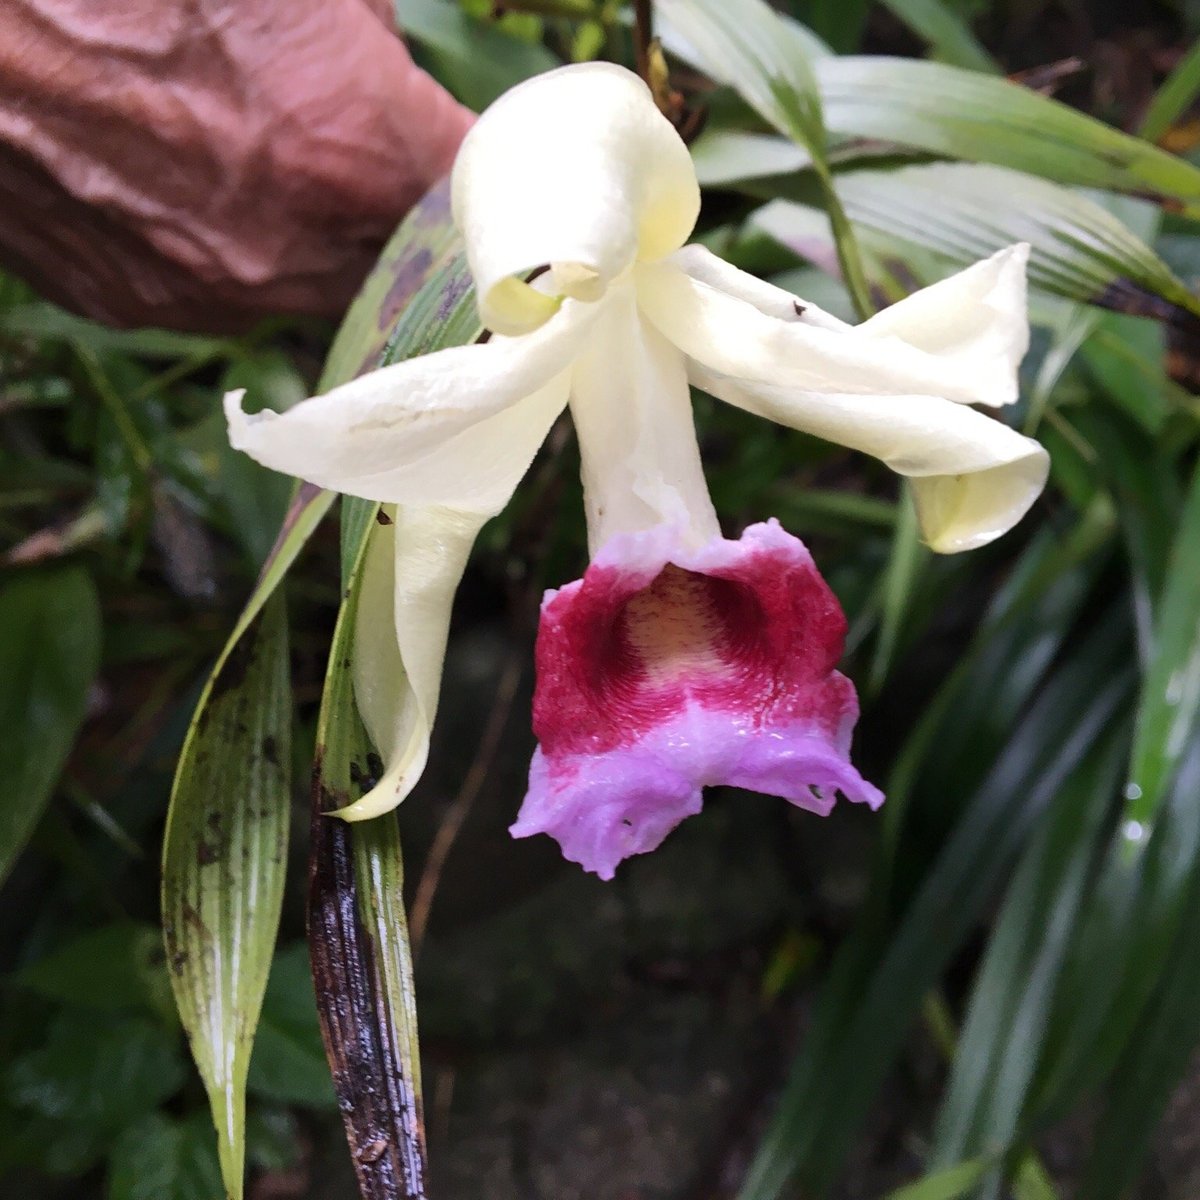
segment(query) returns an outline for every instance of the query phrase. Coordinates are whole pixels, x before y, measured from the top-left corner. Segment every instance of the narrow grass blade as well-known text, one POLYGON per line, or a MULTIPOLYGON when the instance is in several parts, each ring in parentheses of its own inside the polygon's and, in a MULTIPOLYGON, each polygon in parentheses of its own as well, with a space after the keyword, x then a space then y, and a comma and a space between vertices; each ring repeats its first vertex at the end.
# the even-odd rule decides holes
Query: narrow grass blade
POLYGON ((889 1192, 883 1200, 959 1200, 972 1192, 993 1165, 990 1159, 982 1158, 964 1161, 927 1175, 919 1180, 889 1192))
MULTIPOLYGON (((1053 678, 1013 732, 981 786, 965 801, 959 822, 894 930, 885 922, 865 920, 861 936, 840 953, 823 996, 818 1016, 741 1192, 741 1200, 777 1200, 798 1174, 819 1194, 829 1186, 924 996, 985 905, 1034 823, 1059 792, 1093 756, 1130 685, 1120 666, 1124 649, 1114 617, 1102 623, 1053 678)), ((951 713, 957 743, 971 745, 971 732, 951 713)))
POLYGON ((1171 73, 1156 93, 1138 131, 1140 136, 1152 142, 1160 140, 1173 123, 1182 116, 1200 92, 1200 40, 1198 40, 1171 73))
POLYGON ((928 549, 921 544, 915 509, 905 488, 893 534, 891 551, 882 581, 883 600, 880 626, 868 678, 868 688, 872 694, 877 693, 884 684, 892 664, 917 577, 930 556, 928 549))
MULTIPOLYGON (((1128 1039, 1107 1090, 1109 1096, 1094 1137, 1092 1154, 1079 1193, 1093 1200, 1119 1200, 1135 1181, 1147 1146, 1172 1090, 1186 1072, 1200 1037, 1200 1009, 1195 1000, 1200 991, 1200 857, 1193 861, 1187 893, 1181 905, 1182 918, 1160 967, 1155 972, 1156 988, 1136 1028, 1128 1039)), ((1179 787, 1186 803, 1194 804, 1200 789, 1200 754, 1193 753, 1180 776, 1179 787)))
POLYGON ((1151 823, 1177 766, 1194 733, 1200 711, 1200 466, 1196 468, 1173 544, 1153 642, 1154 647, 1139 703, 1128 793, 1127 819, 1145 825, 1151 823))
MULTIPOLYGON (((937 1123, 931 1166, 945 1168, 971 1155, 1000 1155, 1014 1143, 1042 1047, 1056 985, 1117 795, 1124 745, 1115 738, 1062 789, 1038 828, 1010 886, 973 989, 969 1011, 955 1055, 950 1082, 937 1123)), ((996 1195, 1000 1182, 998 1173, 991 1177, 986 1195, 996 1195)))
POLYGON ((1193 743, 1151 831, 1129 820, 1118 823, 1101 870, 1090 889, 1086 918, 1077 934, 1054 1006, 1045 1057, 1029 1107, 1033 1118, 1043 1122, 1060 1117, 1083 1096, 1094 1091, 1137 1046, 1139 1027, 1149 1037, 1148 1017, 1157 985, 1177 955, 1182 932, 1195 920, 1195 886, 1200 873, 1200 807, 1195 801, 1200 784, 1200 747, 1193 743), (1102 972, 1095 969, 1100 961, 1107 966, 1102 972))
POLYGON ((0 776, 6 784, 0 806, 0 885, 27 843, 52 794, 87 709, 88 695, 99 665, 101 635, 99 605, 90 575, 78 567, 10 574, 0 584, 0 729, 0 776))
POLYGON ((928 43, 935 56, 940 60, 951 65, 978 71, 998 73, 1000 69, 996 61, 976 38, 964 18, 942 0, 884 0, 885 8, 928 43))
POLYGON ((291 702, 286 613, 281 596, 268 601, 261 621, 240 643, 185 743, 173 793, 164 843, 162 899, 165 944, 176 1004, 209 1098, 218 1135, 221 1171, 230 1200, 243 1196, 245 1084, 255 1030, 270 969, 283 894, 289 821, 291 702))

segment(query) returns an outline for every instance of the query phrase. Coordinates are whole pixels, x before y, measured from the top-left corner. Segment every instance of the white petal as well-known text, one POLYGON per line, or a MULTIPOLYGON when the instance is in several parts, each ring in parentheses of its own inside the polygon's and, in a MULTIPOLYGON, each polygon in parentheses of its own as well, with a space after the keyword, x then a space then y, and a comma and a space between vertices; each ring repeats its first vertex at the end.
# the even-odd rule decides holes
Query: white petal
POLYGON ((886 308, 858 328, 877 337, 894 337, 949 362, 959 362, 965 371, 986 371, 1003 385, 995 391, 982 391, 975 402, 997 405, 1017 400, 1016 371, 1029 345, 1026 275, 1030 246, 1024 242, 1005 249, 886 308))
POLYGON ((441 508, 395 509, 393 524, 372 529, 366 555, 355 630, 353 669, 356 702, 372 740, 384 760, 384 773, 368 793, 334 814, 348 820, 363 820, 391 810, 407 796, 424 770, 428 756, 430 732, 435 718, 453 598, 473 543, 487 516, 441 508))
POLYGON ((704 545, 720 533, 701 464, 683 355, 640 316, 632 288, 627 282, 605 300, 604 315, 575 366, 571 392, 571 410, 579 441, 590 547, 593 554, 617 534, 626 535, 665 525, 673 527, 684 545, 704 545))
POLYGON ((567 66, 533 78, 508 91, 487 109, 462 143, 452 176, 454 218, 464 237, 485 326, 506 333, 524 333, 546 319, 553 306, 546 296, 517 278, 544 264, 555 268, 550 290, 591 300, 638 258, 657 259, 680 247, 692 230, 699 210, 699 191, 688 151, 670 123, 659 112, 646 85, 628 70, 605 62, 567 66))
MULTIPOLYGON (((1016 395, 1014 353, 1025 341, 1012 335, 1013 313, 1007 310, 993 314, 1004 330, 993 335, 977 317, 959 318, 965 335, 956 342, 950 335, 955 309, 963 302, 951 288, 927 301, 921 292, 893 307, 908 310, 876 325, 844 326, 821 313, 793 315, 791 320, 763 312, 760 303, 776 314, 778 303, 764 297, 748 300, 686 274, 673 262, 637 267, 639 295, 643 309, 669 339, 702 365, 725 376, 811 391, 873 395, 926 394, 968 403, 1006 403, 1016 395), (916 316, 939 320, 938 332, 927 337, 934 351, 901 339, 900 333, 918 337, 916 316)), ((743 282, 738 291, 747 296, 752 285, 743 282)))
POLYGON ((504 506, 529 466, 548 429, 565 404, 569 375, 563 371, 553 382, 517 404, 466 430, 411 467, 414 492, 427 497, 422 503, 395 507, 392 524, 375 527, 368 546, 355 631, 354 678, 356 699, 370 735, 385 764, 384 775, 372 790, 337 815, 361 820, 389 810, 406 797, 424 769, 437 702, 453 598, 475 537, 483 524, 504 506), (440 490, 469 498, 468 508, 431 501, 440 490))
POLYGON ((225 404, 231 444, 267 466, 339 492, 387 502, 480 506, 472 474, 479 466, 479 440, 469 433, 486 423, 498 438, 489 454, 498 469, 505 469, 510 438, 519 434, 524 419, 543 422, 548 386, 565 373, 596 317, 596 307, 569 301, 549 323, 523 339, 493 337, 489 342, 447 349, 401 362, 366 375, 279 414, 267 411, 249 416, 241 410, 242 391, 227 394, 225 404), (444 472, 460 452, 463 470, 444 472))
POLYGON ((667 260, 695 280, 752 305, 765 315, 789 322, 801 321, 816 328, 841 331, 855 328, 811 302, 733 266, 700 244, 693 243, 683 247, 667 260))
POLYGON ((694 383, 711 394, 764 417, 877 457, 898 473, 911 479, 923 536, 934 550, 949 553, 978 547, 1005 533, 1026 513, 1045 485, 1050 460, 1042 446, 991 417, 935 396, 917 395, 904 396, 828 395, 727 379, 695 366, 689 373, 694 383))

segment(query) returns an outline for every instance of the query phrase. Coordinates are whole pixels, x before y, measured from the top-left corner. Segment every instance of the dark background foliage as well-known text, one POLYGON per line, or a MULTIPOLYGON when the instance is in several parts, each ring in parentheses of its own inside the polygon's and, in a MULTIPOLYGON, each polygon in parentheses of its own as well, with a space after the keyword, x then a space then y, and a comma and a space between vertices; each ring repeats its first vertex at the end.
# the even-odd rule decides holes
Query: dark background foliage
MULTIPOLYGON (((931 199, 919 175, 872 184, 869 171, 972 156, 1058 178, 995 114, 996 147, 883 146, 835 135, 829 155, 876 301, 986 249, 995 223, 1006 241, 1040 229, 1043 290, 1017 420, 1052 449, 1054 479, 1029 520, 993 548, 953 559, 926 553, 894 479, 861 458, 696 399, 714 499, 729 532, 772 513, 808 542, 851 619, 847 664, 863 699, 857 761, 890 795, 877 818, 844 805, 825 821, 760 797, 720 792, 662 848, 603 884, 561 861, 552 845, 508 840, 529 757, 530 652, 540 589, 579 575, 586 555, 570 430, 558 430, 510 510, 485 530, 459 595, 430 772, 401 812, 434 1197, 692 1200, 781 1197, 1193 1197, 1199 1194, 1200 757, 1194 736, 1200 656, 1200 495, 1194 286, 1200 243, 1186 198, 1151 205, 1111 159, 1102 202, 1161 257, 1080 251, 1092 210, 1049 207, 1025 176, 971 193, 953 245, 944 188, 931 199)), ((233 385, 278 408, 312 391, 332 329, 275 323, 239 340, 105 330, 47 306, 10 278, 0 288, 0 851, 0 1041, 0 1175, 5 1195, 210 1200, 223 1194, 207 1101, 179 1028, 159 926, 159 857, 171 780, 200 690, 277 535, 291 485, 228 450, 217 397, 233 385)), ((811 2, 787 8, 840 53, 892 53, 1005 73, 1190 160, 1199 141, 1194 16, 1183 7, 934 0, 811 2)), ((289 575, 291 777, 296 781, 281 934, 248 1074, 249 1194, 259 1200, 356 1194, 318 1029, 303 939, 308 780, 326 660, 340 598, 338 532, 326 522, 289 575)), ((501 15, 422 0, 398 9, 426 66, 476 107, 515 80, 571 55, 632 56, 616 7, 563 1, 501 15)), ((849 314, 841 285, 783 246, 759 206, 772 197, 819 205, 820 178, 807 170, 708 178, 702 233, 729 258, 849 314)), ((706 136, 767 128, 729 88, 705 92, 692 64, 675 75, 708 106, 706 136)))

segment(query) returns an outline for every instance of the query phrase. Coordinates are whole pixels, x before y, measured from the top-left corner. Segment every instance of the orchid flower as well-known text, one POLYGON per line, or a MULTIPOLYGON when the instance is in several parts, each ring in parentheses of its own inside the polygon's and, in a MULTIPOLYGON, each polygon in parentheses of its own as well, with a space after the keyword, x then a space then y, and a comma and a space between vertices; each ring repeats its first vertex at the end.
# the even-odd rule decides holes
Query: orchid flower
POLYGON ((841 611, 803 546, 773 522, 752 527, 738 540, 723 539, 703 475, 689 396, 690 384, 747 411, 870 454, 910 480, 923 537, 935 551, 959 551, 991 541, 1019 520, 1045 485, 1046 451, 971 404, 1000 407, 1017 399, 1016 368, 1027 346, 1023 245, 1008 249, 853 326, 731 267, 699 245, 684 245, 699 215, 700 193, 687 149, 637 76, 615 65, 568 66, 529 80, 499 98, 466 136, 452 172, 452 205, 490 338, 388 366, 280 413, 244 414, 239 392, 225 397, 231 442, 262 463, 334 490, 384 503, 390 522, 372 531, 364 569, 355 644, 355 699, 386 768, 374 788, 338 815, 356 820, 387 811, 408 795, 426 761, 454 592, 478 529, 505 505, 557 417, 568 405, 579 438, 591 565, 582 579, 547 595, 538 642, 534 725, 540 744, 514 835, 551 832, 569 858, 608 878, 622 857, 651 849, 700 802, 702 786, 725 783, 771 793, 825 814, 840 793, 875 806, 883 797, 850 766, 847 750, 858 709, 852 685, 834 670, 845 632, 841 611))

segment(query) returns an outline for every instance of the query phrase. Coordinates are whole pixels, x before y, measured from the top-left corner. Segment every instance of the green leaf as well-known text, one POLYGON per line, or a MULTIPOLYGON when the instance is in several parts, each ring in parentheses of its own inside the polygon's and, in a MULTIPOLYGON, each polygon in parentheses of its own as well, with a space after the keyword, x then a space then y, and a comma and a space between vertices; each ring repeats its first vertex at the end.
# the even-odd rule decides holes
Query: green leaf
POLYGON ((512 36, 492 23, 469 15, 452 0, 393 0, 397 25, 426 52, 432 72, 460 101, 476 111, 482 110, 502 93, 523 80, 561 65, 560 61, 539 43, 512 36))
POLYGON ((324 815, 355 800, 380 769, 355 706, 350 666, 362 564, 378 505, 346 503, 359 534, 343 559, 350 573, 334 636, 318 725, 318 757, 314 788, 308 927, 317 999, 328 1057, 363 1200, 424 1200, 426 1169, 412 963, 403 900, 403 870, 396 819, 390 813, 355 827, 324 815))
POLYGON ((1139 660, 1148 665, 1153 650, 1159 601, 1164 587, 1172 546, 1172 536, 1181 508, 1181 491, 1175 470, 1164 470, 1153 440, 1114 412, 1104 412, 1092 407, 1074 415, 1074 428, 1090 449, 1094 462, 1093 473, 1112 495, 1127 550, 1127 567, 1131 582, 1133 609, 1137 624, 1139 660))
POLYGON ((84 570, 73 567, 48 571, 32 571, 9 575, 0 582, 0 729, 0 777, 6 782, 0 805, 0 885, 24 848, 50 798, 86 712, 89 691, 98 671, 101 635, 99 605, 90 576, 84 570))
POLYGON ((883 0, 891 13, 927 42, 938 59, 955 66, 986 72, 998 73, 1000 69, 998 64, 973 34, 965 20, 942 0, 883 0))
POLYGON ((885 1200, 958 1200, 972 1191, 984 1177, 993 1164, 987 1157, 962 1162, 927 1175, 919 1180, 888 1193, 885 1200))
POLYGON ((1137 823, 1121 822, 1113 836, 1104 863, 1090 887, 1088 906, 1055 1000, 1046 1048, 1030 1110, 1042 1124, 1066 1113, 1081 1097, 1095 1091, 1125 1055, 1136 1050, 1136 1030, 1145 1023, 1157 987, 1195 915, 1195 880, 1200 874, 1200 809, 1194 801, 1200 778, 1200 749, 1194 744, 1149 835, 1137 823))
POLYGON ((281 597, 272 597, 255 629, 238 645, 229 669, 213 690, 185 742, 169 810, 164 842, 162 899, 165 946, 177 1006, 208 1095, 218 1136, 223 1177, 230 1198, 243 1195, 245 1084, 253 1040, 269 971, 282 902, 290 814, 291 700, 286 613, 281 597))
MULTIPOLYGON (((1155 993, 1125 1045, 1108 1089, 1107 1103, 1098 1124, 1080 1193, 1094 1200, 1115 1200, 1129 1193, 1155 1128, 1172 1091, 1187 1072, 1200 1036, 1200 1008, 1195 1001, 1200 989, 1200 857, 1191 862, 1190 885, 1181 905, 1181 920, 1162 962, 1152 965, 1155 993)), ((1186 803, 1194 804, 1200 781, 1200 754, 1194 752, 1179 778, 1186 803)))
POLYGON ((197 363, 220 357, 236 357, 239 348, 233 340, 155 329, 118 330, 68 312, 49 303, 37 301, 4 308, 4 324, 6 332, 47 341, 60 342, 95 353, 114 352, 141 357, 191 361, 197 363))
POLYGON ((451 218, 449 181, 443 181, 432 188, 396 230, 346 314, 326 358, 318 389, 319 393, 380 366, 390 343, 396 338, 398 321, 412 300, 432 277, 444 270, 462 249, 451 218))
POLYGON ((858 47, 872 4, 871 0, 809 0, 804 9, 805 22, 812 31, 838 53, 849 53, 858 47))
POLYGON ((1152 822, 1182 755, 1194 734, 1200 709, 1200 466, 1194 471, 1191 487, 1174 540, 1154 638, 1154 649, 1139 703, 1128 793, 1127 819, 1145 825, 1152 822))
POLYGON ((731 86, 771 125, 811 151, 813 142, 820 148, 824 147, 825 133, 813 64, 821 52, 802 28, 760 0, 748 0, 733 7, 715 0, 659 0, 655 10, 663 24, 664 43, 682 53, 717 81, 731 86))
POLYGON ((1200 93, 1200 39, 1180 61, 1159 89, 1146 113, 1139 130, 1140 136, 1151 142, 1159 140, 1168 130, 1173 123, 1181 117, 1200 93))
POLYGON ((147 923, 119 922, 76 937, 23 969, 14 977, 17 983, 46 998, 62 1003, 107 1011, 147 1009, 173 1023, 174 1008, 163 955, 160 931, 147 923))
POLYGON ((790 140, 766 134, 713 128, 705 130, 689 148, 701 187, 716 187, 753 179, 787 175, 808 168, 812 162, 812 155, 790 140))
MULTIPOLYGON (((1114 616, 1100 624, 1030 706, 1028 698, 1055 649, 1036 626, 1019 624, 1014 645, 992 634, 974 670, 959 676, 925 743, 941 750, 927 759, 920 783, 925 794, 941 795, 990 766, 979 788, 959 803, 961 815, 895 927, 886 918, 886 894, 893 872, 888 858, 858 932, 836 958, 812 1029, 740 1195, 742 1200, 776 1200, 799 1173, 817 1193, 829 1186, 883 1076, 899 1048, 923 998, 987 902, 1026 835, 1063 786, 1091 762, 1129 685, 1120 665, 1127 650, 1114 616), (1014 673, 1014 666, 1028 655, 1028 669, 1014 673), (1002 749, 992 760, 988 748, 998 741, 1002 749), (949 727, 939 746, 936 730, 949 727)), ((1077 596, 1059 613, 1059 621, 1077 610, 1077 596)))
POLYGON ((1166 331, 1161 324, 1140 318, 1108 312, 1096 314, 1091 329, 1080 347, 1080 356, 1094 384, 1151 434, 1159 433, 1170 409, 1174 387, 1166 372, 1166 331))
MULTIPOLYGON (((1048 182, 995 166, 941 163, 909 166, 888 171, 862 170, 840 172, 835 183, 849 217, 860 231, 868 251, 879 258, 894 257, 896 239, 937 253, 957 265, 966 265, 1016 242, 1025 241, 1033 247, 1029 270, 1031 282, 1051 293, 1120 311, 1169 318, 1179 310, 1200 314, 1200 302, 1173 274, 1163 261, 1123 223, 1091 199, 1048 182)), ((779 199, 758 210, 752 223, 797 251, 822 228, 811 209, 779 199)))
POLYGON ((4 1079, 6 1099, 16 1109, 74 1127, 82 1133, 100 1139, 97 1149, 104 1148, 104 1140, 178 1092, 186 1077, 177 1031, 140 1017, 118 1017, 105 1020, 101 1037, 93 1015, 72 1011, 61 1014, 51 1024, 45 1042, 14 1060, 4 1079))
POLYGON ((178 1121, 156 1112, 125 1130, 112 1149, 106 1200, 218 1200, 223 1194, 220 1172, 211 1129, 203 1120, 178 1121))
POLYGON ((860 318, 867 318, 874 309, 854 234, 834 186, 827 156, 827 135, 812 61, 816 59, 801 28, 780 15, 763 0, 743 0, 733 9, 723 0, 659 0, 657 10, 667 20, 675 38, 683 38, 695 59, 715 79, 730 84, 764 119, 808 150, 829 220, 842 275, 860 318))
POLYGON ((827 129, 848 138, 879 139, 949 157, 1004 166, 1063 183, 1181 200, 1189 204, 1200 202, 1200 168, 1010 81, 946 65, 899 58, 858 56, 821 58, 814 63, 827 129))
MULTIPOLYGON (((387 532, 375 519, 380 506, 346 498, 342 507, 342 582, 345 595, 332 642, 318 725, 318 758, 314 778, 309 905, 309 943, 323 1036, 361 1193, 366 1200, 418 1200, 424 1196, 426 1173, 419 1059, 411 961, 403 899, 403 868, 397 824, 392 813, 352 827, 325 814, 359 797, 381 768, 355 707, 350 667, 362 564, 369 537, 387 532)), ((395 322, 380 365, 474 340, 482 333, 463 255, 442 261, 395 322)))
MULTIPOLYGON (((214 849, 211 833, 196 823, 203 811, 202 799, 213 783, 242 774, 242 785, 253 778, 255 765, 265 773, 270 768, 265 729, 257 741, 237 725, 255 726, 263 716, 243 693, 249 678, 265 688, 271 655, 278 669, 286 670, 282 599, 262 615, 293 562, 336 497, 304 483, 296 490, 283 525, 253 591, 220 656, 198 704, 178 771, 173 796, 192 798, 186 817, 171 817, 165 856, 171 858, 171 903, 164 902, 171 942, 194 941, 211 956, 224 947, 204 937, 213 930, 201 919, 188 889, 217 865, 201 863, 214 849), (256 757, 239 762, 218 744, 214 731, 232 720, 234 740, 256 757), (170 843, 172 827, 179 829, 176 845, 170 843)), ((259 873, 247 870, 225 880, 246 890, 222 898, 215 892, 204 891, 219 918, 222 905, 231 913, 249 914, 257 920, 252 971, 230 994, 217 976, 206 976, 200 959, 188 969, 187 982, 174 981, 185 1025, 192 1031, 206 1012, 215 1020, 196 1041, 196 1058, 209 1090, 219 1131, 223 1168, 231 1196, 240 1196, 244 1135, 244 1082, 257 1019, 258 1001, 270 959, 266 929, 268 916, 272 941, 276 918, 251 890, 259 873)), ((456 251, 450 219, 448 184, 433 188, 403 222, 348 313, 331 350, 318 390, 326 390, 376 365, 405 318, 409 302, 456 251)), ((273 817, 256 817, 244 793, 221 797, 247 820, 245 831, 260 833, 258 868, 270 867, 268 828, 285 818, 282 796, 273 817)), ((278 703, 288 687, 275 676, 273 685, 258 697, 278 703)), ((286 741, 277 736, 273 750, 282 766, 287 766, 286 741)), ((217 934, 232 937, 235 926, 220 919, 217 934)), ((282 887, 282 862, 277 878, 270 868, 270 887, 282 887)), ((168 945, 168 959, 185 967, 190 960, 178 958, 168 945)), ((223 875, 231 866, 227 856, 220 862, 223 875)), ((305 1094, 317 1094, 310 1081, 305 1094)), ((422 320, 431 320, 427 305, 422 320)))
POLYGON ((333 1106, 336 1102, 324 1053, 306 944, 299 942, 277 954, 272 966, 247 1083, 252 1093, 273 1101, 324 1108, 333 1106))
POLYGON ((885 682, 895 654, 901 628, 908 612, 917 578, 929 557, 929 550, 921 544, 915 509, 906 488, 899 510, 899 518, 895 524, 889 560, 882 579, 882 612, 879 632, 869 674, 869 689, 876 693, 885 682))
POLYGON ((931 1166, 948 1166, 969 1155, 1001 1153, 1014 1142, 1042 1046, 1055 989, 1111 810, 1125 746, 1116 738, 1059 791, 1023 857, 996 922, 972 994, 967 1019, 956 1050, 950 1082, 937 1123, 931 1166))

